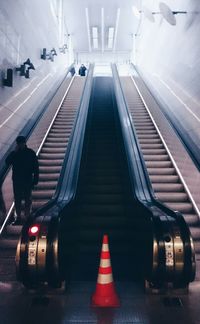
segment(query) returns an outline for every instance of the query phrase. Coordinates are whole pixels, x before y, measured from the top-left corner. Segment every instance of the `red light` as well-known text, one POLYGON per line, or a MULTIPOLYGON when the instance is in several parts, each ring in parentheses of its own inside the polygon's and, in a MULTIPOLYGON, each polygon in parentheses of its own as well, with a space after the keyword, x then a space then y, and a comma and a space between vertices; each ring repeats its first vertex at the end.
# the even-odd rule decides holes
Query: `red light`
POLYGON ((38 225, 34 225, 30 227, 29 230, 29 235, 36 235, 39 231, 39 226, 38 225))

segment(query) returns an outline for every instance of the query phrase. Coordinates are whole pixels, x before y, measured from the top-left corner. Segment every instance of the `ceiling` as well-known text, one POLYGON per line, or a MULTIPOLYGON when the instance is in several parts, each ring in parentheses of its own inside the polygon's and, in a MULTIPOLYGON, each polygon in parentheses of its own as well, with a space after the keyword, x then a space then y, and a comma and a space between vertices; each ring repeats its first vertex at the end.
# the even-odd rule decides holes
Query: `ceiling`
POLYGON ((65 19, 65 22, 68 32, 71 36, 73 47, 76 53, 85 52, 99 53, 104 52, 131 52, 133 41, 133 35, 136 31, 139 21, 133 14, 132 9, 133 5, 139 6, 140 0, 67 0, 63 0, 63 7, 65 19), (92 27, 98 27, 98 49, 94 49, 92 35, 92 27), (108 31, 109 27, 114 27, 114 33, 112 49, 108 49, 108 31), (102 31, 102 26, 103 28, 103 34, 102 31))

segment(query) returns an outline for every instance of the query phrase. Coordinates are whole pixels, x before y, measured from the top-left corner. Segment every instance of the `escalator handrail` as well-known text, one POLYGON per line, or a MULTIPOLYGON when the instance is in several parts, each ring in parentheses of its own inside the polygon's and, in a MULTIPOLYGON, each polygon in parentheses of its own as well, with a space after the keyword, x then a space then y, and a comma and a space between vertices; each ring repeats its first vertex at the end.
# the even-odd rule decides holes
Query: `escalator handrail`
POLYGON ((94 66, 91 64, 88 70, 82 96, 80 102, 79 106, 72 131, 70 137, 63 163, 57 186, 54 195, 49 202, 48 202, 34 213, 34 218, 41 215, 46 215, 50 213, 50 208, 56 208, 56 216, 58 216, 60 211, 72 198, 75 195, 78 178, 80 163, 82 154, 82 150, 88 110, 92 83, 94 66))

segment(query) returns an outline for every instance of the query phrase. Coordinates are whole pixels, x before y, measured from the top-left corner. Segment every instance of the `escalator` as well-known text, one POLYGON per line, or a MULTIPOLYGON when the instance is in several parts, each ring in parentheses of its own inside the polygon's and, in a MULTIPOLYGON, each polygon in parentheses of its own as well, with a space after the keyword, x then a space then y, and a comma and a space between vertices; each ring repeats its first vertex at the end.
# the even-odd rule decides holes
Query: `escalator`
POLYGON ((54 203, 40 213, 32 223, 25 226, 17 249, 17 258, 18 279, 27 287, 37 286, 44 283, 52 287, 60 287, 64 279, 67 284, 71 281, 96 281, 103 235, 108 234, 114 278, 119 281, 145 280, 145 287, 150 290, 161 290, 170 287, 186 288, 189 282, 194 281, 195 265, 193 243, 187 226, 181 214, 176 213, 164 206, 153 197, 143 160, 135 135, 120 84, 119 79, 113 69, 113 78, 107 77, 97 77, 90 81, 86 87, 75 127, 59 182, 59 192, 54 203))
POLYGON ((108 77, 96 77, 93 82, 93 86, 83 150, 80 173, 75 200, 64 208, 61 213, 59 236, 60 240, 59 261, 63 278, 67 281, 84 280, 96 280, 103 234, 108 234, 114 276, 116 280, 135 280, 143 278, 145 270, 151 256, 152 238, 152 231, 150 219, 147 209, 134 198, 129 175, 117 110, 117 107, 113 93, 113 79, 108 77))
POLYGON ((196 255, 197 267, 197 274, 199 274, 200 246, 200 224, 198 215, 181 180, 181 178, 171 159, 170 154, 162 140, 157 128, 153 122, 151 117, 132 80, 128 77, 121 77, 121 82, 133 123, 141 149, 154 192, 157 199, 173 210, 180 212, 183 216, 190 229, 193 238, 196 255))
MULTIPOLYGON (((67 89, 64 96, 57 106, 53 107, 53 111, 48 111, 43 115, 41 119, 37 124, 30 139, 30 146, 31 144, 31 137, 36 138, 37 142, 41 143, 38 152, 39 170, 40 168, 39 183, 34 189, 32 195, 32 212, 37 212, 38 209, 50 201, 55 193, 61 170, 71 134, 72 133, 75 121, 79 108, 80 101, 84 86, 86 80, 76 77, 67 89), (40 136, 43 139, 40 141, 40 136)), ((0 257, 1 263, 0 270, 1 276, 3 281, 9 280, 16 281, 15 266, 15 262, 14 261, 17 245, 22 228, 22 224, 13 226, 11 223, 14 212, 14 204, 12 204, 12 189, 11 172, 9 172, 3 184, 3 191, 7 206, 8 214, 1 229, 0 248, 1 246, 0 257)))

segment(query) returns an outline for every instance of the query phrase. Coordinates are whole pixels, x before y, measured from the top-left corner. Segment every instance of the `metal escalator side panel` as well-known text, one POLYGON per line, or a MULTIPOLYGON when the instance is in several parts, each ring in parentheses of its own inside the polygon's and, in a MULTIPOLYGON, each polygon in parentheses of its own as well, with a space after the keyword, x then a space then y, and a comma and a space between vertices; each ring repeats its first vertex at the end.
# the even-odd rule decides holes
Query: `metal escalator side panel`
POLYGON ((48 282, 50 286, 56 287, 60 286, 60 278, 58 268, 58 264, 56 263, 58 250, 58 245, 57 234, 58 232, 57 219, 49 217, 45 217, 45 219, 39 219, 35 222, 28 225, 23 228, 23 232, 19 240, 16 253, 16 266, 17 276, 18 280, 22 282, 27 288, 33 287, 37 287, 37 285, 46 281, 48 282))

